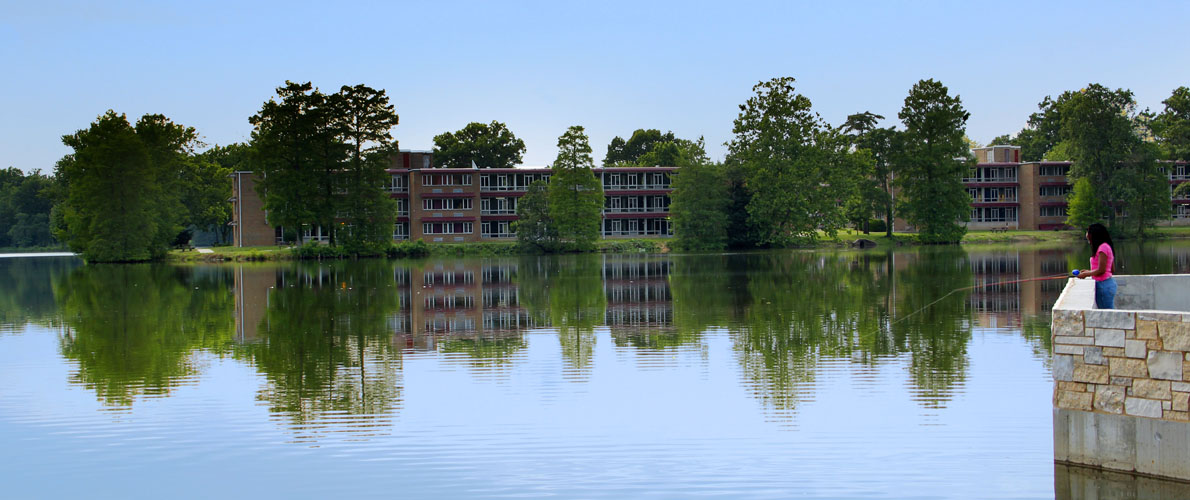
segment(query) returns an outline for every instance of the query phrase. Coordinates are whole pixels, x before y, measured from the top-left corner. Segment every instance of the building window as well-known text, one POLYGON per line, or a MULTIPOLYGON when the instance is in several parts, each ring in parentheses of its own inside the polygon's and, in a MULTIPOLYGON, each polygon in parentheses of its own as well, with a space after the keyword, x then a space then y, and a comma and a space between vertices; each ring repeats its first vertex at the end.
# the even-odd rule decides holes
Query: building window
POLYGON ((1071 186, 1040 186, 1040 196, 1047 197, 1065 197, 1071 192, 1071 186))
POLYGON ((980 222, 1017 222, 1017 207, 972 207, 971 212, 971 222, 975 223, 980 222))
POLYGON ((472 234, 473 230, 473 222, 458 222, 454 223, 423 223, 423 234, 472 234))
POLYGON ((423 210, 471 210, 473 206, 471 198, 423 198, 423 210))
POLYGON ((1069 166, 1065 165, 1041 165, 1039 171, 1039 175, 1044 176, 1051 177, 1064 176, 1068 175, 1069 166))
POLYGON ((1067 207, 1063 206, 1040 206, 1040 216, 1045 217, 1067 217, 1067 207))

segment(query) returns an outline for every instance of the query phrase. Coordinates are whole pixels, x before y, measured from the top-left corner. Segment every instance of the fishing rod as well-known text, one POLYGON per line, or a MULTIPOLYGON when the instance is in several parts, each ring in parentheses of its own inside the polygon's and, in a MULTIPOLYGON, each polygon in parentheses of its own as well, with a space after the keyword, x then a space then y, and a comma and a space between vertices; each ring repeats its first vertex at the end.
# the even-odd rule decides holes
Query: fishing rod
POLYGON ((999 282, 980 284, 954 289, 936 300, 913 312, 898 319, 891 324, 894 325, 919 313, 958 292, 977 288, 1021 283, 1037 281, 1043 281, 1076 277, 1079 275, 1079 271, 1075 270, 1070 273, 1060 274, 1049 276, 999 282))

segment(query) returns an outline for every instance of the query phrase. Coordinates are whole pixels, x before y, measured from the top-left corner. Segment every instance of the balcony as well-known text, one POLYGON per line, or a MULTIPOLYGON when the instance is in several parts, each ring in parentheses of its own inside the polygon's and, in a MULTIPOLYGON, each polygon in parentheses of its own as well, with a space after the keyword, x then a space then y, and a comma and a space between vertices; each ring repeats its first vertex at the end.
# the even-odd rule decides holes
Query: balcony
POLYGON ((515 209, 485 209, 481 211, 481 215, 517 215, 515 209))
POLYGON ((480 191, 483 192, 523 192, 528 190, 528 186, 512 185, 503 185, 499 186, 481 186, 480 191))
POLYGON ((671 184, 608 184, 603 186, 605 191, 631 191, 635 190, 639 191, 656 190, 671 190, 671 184))
POLYGON ((655 207, 651 208, 639 207, 631 207, 627 208, 618 207, 614 208, 605 208, 604 213, 614 214, 637 213, 668 213, 668 207, 655 207))
POLYGON ((409 190, 407 186, 385 186, 387 192, 392 193, 408 193, 409 190))

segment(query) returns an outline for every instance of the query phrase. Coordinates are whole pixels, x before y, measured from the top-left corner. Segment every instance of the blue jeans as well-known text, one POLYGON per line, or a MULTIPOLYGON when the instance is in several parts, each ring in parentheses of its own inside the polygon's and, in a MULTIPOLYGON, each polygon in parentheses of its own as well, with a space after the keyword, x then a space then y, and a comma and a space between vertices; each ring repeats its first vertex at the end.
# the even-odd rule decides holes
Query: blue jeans
POLYGON ((1117 290, 1117 284, 1113 277, 1103 281, 1095 281, 1095 300, 1096 308, 1101 309, 1114 309, 1114 300, 1117 290))

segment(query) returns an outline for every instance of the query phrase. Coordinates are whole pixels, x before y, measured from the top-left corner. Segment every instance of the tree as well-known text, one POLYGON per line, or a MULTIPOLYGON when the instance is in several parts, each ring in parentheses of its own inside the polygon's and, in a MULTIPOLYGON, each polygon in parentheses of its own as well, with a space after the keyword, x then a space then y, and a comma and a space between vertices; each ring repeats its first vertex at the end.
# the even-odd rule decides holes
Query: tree
MULTIPOLYGON (((658 166, 675 166, 696 163, 705 163, 709 161, 705 151, 704 140, 701 136, 697 141, 690 141, 682 139, 671 141, 654 142, 651 149, 637 160, 637 165, 645 167, 658 166)), ((629 164, 621 163, 620 166, 632 166, 629 164)))
POLYGON ((56 188, 54 179, 43 174, 37 169, 26 175, 20 169, 10 168, 0 171, 0 247, 38 247, 55 245, 55 241, 50 232, 49 217, 53 204, 52 195, 56 188))
POLYGON ((663 142, 674 142, 678 140, 671 131, 663 133, 656 129, 638 129, 626 140, 618 136, 614 137, 607 148, 607 153, 602 163, 606 167, 622 164, 637 165, 640 157, 652 150, 655 143, 663 142))
POLYGON ((871 158, 869 171, 861 173, 854 196, 848 200, 846 207, 848 218, 854 224, 861 224, 866 235, 868 231, 868 221, 872 215, 881 214, 885 217, 885 230, 887 236, 892 237, 892 218, 893 207, 892 200, 890 159, 895 149, 894 140, 898 134, 894 128, 877 128, 876 124, 883 116, 866 111, 848 116, 842 128, 853 139, 855 148, 866 151, 871 158))
POLYGON ((1155 117, 1152 124, 1153 132, 1164 151, 1164 155, 1166 159, 1177 161, 1190 161, 1190 88, 1183 86, 1174 90, 1169 98, 1163 101, 1164 107, 1163 111, 1155 117))
POLYGON ((898 204, 898 211, 911 224, 918 228, 921 241, 928 243, 957 243, 966 232, 966 228, 957 222, 970 220, 970 198, 961 180, 973 164, 970 151, 965 140, 965 127, 969 114, 964 110, 959 96, 951 97, 943 83, 930 79, 918 81, 910 91, 898 116, 905 126, 901 151, 896 161, 896 185, 900 187, 902 196, 898 204))
POLYGON ((1019 145, 1016 137, 1011 136, 1008 134, 1004 134, 999 136, 994 137, 988 144, 989 146, 1004 145, 1019 145))
POLYGON ((703 163, 686 163, 681 166, 680 174, 673 176, 670 211, 674 227, 673 247, 691 250, 722 250, 728 244, 728 210, 731 199, 726 168, 722 165, 703 163))
POLYGON ((1073 180, 1087 179, 1092 183, 1098 203, 1108 206, 1109 223, 1115 226, 1117 215, 1127 212, 1138 235, 1143 235, 1143 230, 1151 221, 1167 217, 1169 212, 1168 194, 1164 195, 1164 203, 1156 202, 1161 196, 1159 192, 1168 193, 1168 184, 1156 161, 1157 151, 1146 144, 1137 133, 1133 93, 1125 89, 1112 90, 1099 84, 1090 84, 1086 89, 1071 93, 1063 100, 1060 112, 1062 117, 1061 138, 1072 160, 1070 176, 1073 180))
POLYGON ((233 143, 226 146, 215 146, 197 155, 197 160, 205 164, 195 173, 194 177, 190 179, 195 186, 203 188, 194 190, 194 197, 202 200, 184 201, 187 206, 205 206, 204 210, 193 213, 193 222, 197 227, 216 231, 219 243, 230 241, 231 204, 226 203, 227 194, 230 190, 230 181, 228 177, 232 172, 252 170, 251 159, 253 153, 251 145, 240 143, 233 143))
POLYGON ((518 220, 514 222, 514 229, 516 233, 518 242, 522 247, 544 252, 551 252, 557 250, 557 235, 549 211, 549 184, 545 181, 538 180, 530 184, 525 195, 519 201, 517 205, 517 212, 518 220))
POLYGON ((1086 177, 1076 181, 1068 197, 1068 203, 1066 224, 1075 228, 1085 228, 1102 219, 1104 210, 1094 191, 1094 187, 1086 177))
POLYGON ((812 111, 810 100, 794 90, 795 78, 783 77, 759 83, 752 88, 756 94, 743 104, 733 126, 734 139, 728 143, 730 162, 739 162, 744 172, 744 181, 750 196, 747 206, 748 218, 763 245, 786 246, 815 240, 820 229, 833 237, 846 221, 839 202, 848 198, 862 169, 858 168, 849 138, 839 129, 831 127, 812 111))
POLYGON ((344 195, 340 202, 347 216, 347 223, 344 245, 349 252, 357 253, 372 250, 392 240, 396 206, 383 187, 388 176, 386 169, 387 161, 398 148, 390 130, 398 124, 399 119, 384 90, 376 90, 361 84, 353 86, 342 86, 337 99, 339 109, 335 117, 340 123, 337 127, 348 150, 347 161, 337 180, 344 195))
POLYGON ((526 148, 524 142, 516 137, 502 122, 493 121, 489 124, 473 122, 456 132, 446 132, 434 137, 434 161, 438 166, 450 168, 470 168, 473 164, 482 168, 510 168, 521 163, 526 148))
POLYGON ((552 168, 549 192, 549 212, 559 240, 567 248, 580 251, 592 248, 600 233, 601 213, 604 202, 602 183, 594 176, 591 149, 583 127, 571 126, 559 139, 557 144, 559 151, 552 168))
POLYGON ((63 137, 63 143, 75 151, 58 162, 56 174, 65 185, 65 198, 59 202, 63 224, 54 235, 88 260, 95 262, 142 261, 161 256, 168 250, 169 238, 162 239, 162 227, 171 224, 173 217, 167 212, 173 208, 172 203, 162 203, 164 194, 149 149, 125 116, 109 110, 87 128, 63 137))
POLYGON ((261 110, 248 120, 254 127, 252 134, 253 170, 261 174, 256 186, 264 205, 267 221, 271 226, 282 226, 299 230, 304 226, 311 228, 318 226, 328 229, 332 226, 336 208, 333 175, 346 155, 346 151, 332 126, 333 107, 329 98, 313 87, 311 83, 296 83, 287 81, 285 86, 276 88, 279 100, 271 99, 263 104, 261 110))

